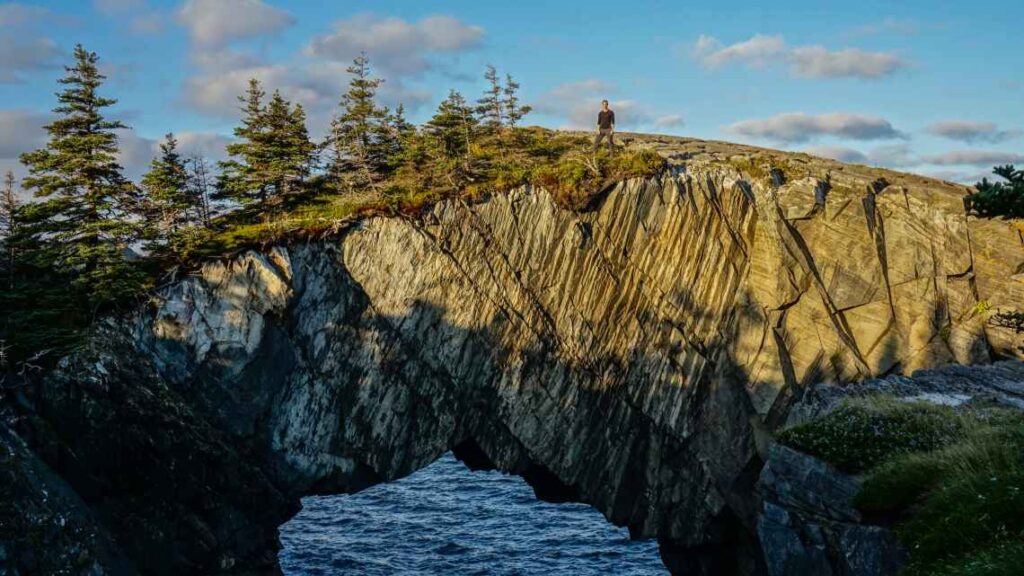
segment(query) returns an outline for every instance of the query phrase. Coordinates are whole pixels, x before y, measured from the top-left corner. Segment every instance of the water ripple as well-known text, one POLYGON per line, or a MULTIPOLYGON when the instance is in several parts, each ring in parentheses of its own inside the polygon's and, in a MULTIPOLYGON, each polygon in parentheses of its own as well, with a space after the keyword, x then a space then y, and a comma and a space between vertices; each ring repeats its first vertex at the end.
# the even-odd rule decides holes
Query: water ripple
POLYGON ((422 574, 442 574, 459 576, 492 575, 553 574, 646 576, 666 574, 653 541, 630 541, 626 530, 609 525, 598 512, 583 504, 552 504, 538 501, 523 479, 494 472, 471 472, 448 453, 437 462, 404 479, 375 487, 354 495, 305 498, 302 511, 281 529, 282 550, 280 559, 283 571, 290 576, 349 575, 384 576, 422 574))

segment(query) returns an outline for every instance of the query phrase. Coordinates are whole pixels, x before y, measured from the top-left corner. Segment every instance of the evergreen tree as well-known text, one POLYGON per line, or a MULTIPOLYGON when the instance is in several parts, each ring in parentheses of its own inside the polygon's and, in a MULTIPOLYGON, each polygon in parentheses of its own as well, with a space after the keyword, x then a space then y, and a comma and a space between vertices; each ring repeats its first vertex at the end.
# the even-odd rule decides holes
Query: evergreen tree
POLYGON ((160 155, 152 160, 150 169, 141 179, 152 221, 156 222, 155 241, 164 244, 178 228, 188 223, 191 200, 187 189, 188 177, 184 162, 177 150, 177 141, 172 133, 167 133, 165 141, 160 144, 160 155))
POLYGON ((390 133, 388 140, 387 161, 388 170, 392 171, 398 168, 406 159, 406 151, 415 144, 413 140, 416 134, 416 127, 405 118, 404 105, 399 104, 388 119, 388 126, 390 133))
POLYGON ((19 205, 15 188, 15 180, 13 171, 9 170, 5 174, 2 191, 0 191, 0 239, 3 243, 4 265, 8 289, 13 288, 15 268, 15 259, 14 238, 17 233, 17 212, 19 205))
POLYGON ((471 159, 471 148, 474 136, 478 126, 478 122, 466 100, 459 92, 452 90, 449 95, 439 106, 438 110, 425 127, 425 131, 431 141, 431 149, 440 167, 451 184, 458 186, 462 179, 470 174, 472 166, 471 159))
POLYGON ((336 177, 342 178, 348 171, 350 185, 354 186, 371 184, 381 179, 388 170, 390 157, 395 145, 395 138, 389 125, 389 111, 377 105, 375 99, 377 90, 382 83, 381 79, 372 77, 368 59, 364 52, 354 59, 353 64, 346 69, 352 76, 348 89, 341 99, 342 114, 332 123, 331 138, 335 154, 332 171, 336 177))
POLYGON ((527 105, 520 105, 518 95, 519 84, 515 82, 510 74, 507 74, 503 93, 504 97, 502 103, 509 126, 514 127, 533 109, 527 105))
POLYGON ((504 110, 502 98, 503 90, 498 75, 497 71, 493 65, 488 64, 484 76, 489 85, 482 98, 477 101, 477 106, 476 110, 484 126, 493 131, 499 130, 504 125, 504 110))
POLYGON ((415 126, 407 120, 405 116, 404 105, 400 103, 397 107, 390 120, 391 127, 398 140, 405 140, 411 135, 415 133, 415 126))
POLYGON ((1003 178, 1005 182, 998 181, 994 182, 984 178, 976 184, 977 193, 968 197, 968 205, 972 212, 984 217, 994 217, 1019 218, 1024 217, 1024 170, 1018 170, 1012 165, 994 167, 993 173, 1003 178))
POLYGON ((226 146, 226 151, 231 158, 220 162, 221 173, 217 185, 217 197, 233 200, 243 205, 265 201, 269 192, 267 184, 262 177, 266 170, 267 159, 263 155, 266 151, 262 141, 266 132, 263 99, 265 94, 259 81, 254 78, 249 81, 246 93, 239 97, 242 115, 241 124, 233 130, 236 140, 226 146))
POLYGON ((259 176, 270 191, 272 198, 278 201, 288 194, 300 189, 310 171, 310 166, 315 145, 310 141, 305 123, 306 117, 301 105, 293 106, 276 90, 266 109, 263 123, 266 131, 260 141, 263 149, 261 156, 266 159, 264 173, 259 176))
POLYGON ((231 159, 220 163, 222 170, 218 183, 218 196, 235 200, 244 205, 256 203, 262 206, 279 203, 284 196, 300 189, 309 173, 315 146, 310 140, 305 123, 305 113, 301 105, 293 106, 276 90, 267 105, 262 104, 265 93, 257 79, 251 79, 245 95, 241 96, 243 119, 234 132, 237 140, 225 147, 231 159))
POLYGON ((189 202, 195 214, 195 220, 205 227, 209 227, 211 223, 212 211, 210 192, 212 185, 209 162, 200 154, 194 154, 187 162, 187 193, 189 197, 189 202))
POLYGON ((59 105, 53 110, 58 118, 45 127, 50 137, 45 148, 21 155, 21 160, 30 172, 23 182, 25 189, 33 192, 39 201, 27 205, 19 212, 24 218, 24 228, 19 233, 28 256, 35 265, 70 277, 72 286, 82 291, 91 307, 95 308, 137 292, 142 284, 142 272, 124 256, 131 243, 139 238, 143 229, 140 219, 132 217, 138 206, 137 190, 124 178, 117 160, 118 142, 115 130, 126 127, 120 122, 105 119, 101 111, 117 101, 99 95, 98 90, 104 79, 97 67, 98 57, 77 44, 74 51, 74 66, 66 67, 67 75, 59 81, 65 87, 58 95, 59 105))

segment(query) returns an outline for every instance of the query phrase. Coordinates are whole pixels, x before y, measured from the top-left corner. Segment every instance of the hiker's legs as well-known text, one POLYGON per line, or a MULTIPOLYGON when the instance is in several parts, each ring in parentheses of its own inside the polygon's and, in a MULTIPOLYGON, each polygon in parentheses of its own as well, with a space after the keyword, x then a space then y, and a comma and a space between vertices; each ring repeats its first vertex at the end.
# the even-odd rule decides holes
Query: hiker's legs
POLYGON ((610 131, 607 133, 608 139, 609 153, 614 154, 614 138, 613 140, 614 133, 610 131))
POLYGON ((593 150, 595 153, 599 149, 601 142, 605 135, 604 130, 599 130, 596 135, 593 146, 593 150))

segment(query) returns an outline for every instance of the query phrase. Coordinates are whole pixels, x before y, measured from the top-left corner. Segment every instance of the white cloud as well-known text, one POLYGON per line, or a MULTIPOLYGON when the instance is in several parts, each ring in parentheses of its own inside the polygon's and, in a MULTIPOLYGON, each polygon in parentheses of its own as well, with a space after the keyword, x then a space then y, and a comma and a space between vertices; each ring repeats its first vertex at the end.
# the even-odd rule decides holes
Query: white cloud
POLYGON ((561 129, 586 130, 595 129, 601 100, 606 99, 610 100, 610 108, 616 113, 617 129, 622 130, 668 129, 683 126, 683 117, 677 114, 656 114, 646 105, 638 101, 630 99, 616 99, 613 95, 619 91, 616 86, 598 79, 585 79, 585 80, 566 82, 555 86, 540 96, 534 106, 534 112, 547 116, 560 123, 555 125, 561 129))
POLYGON ((46 134, 42 127, 50 121, 50 116, 20 109, 0 110, 0 159, 16 160, 22 153, 37 149, 46 143, 46 134))
POLYGON ((998 143, 1021 136, 1024 132, 1020 130, 1000 130, 994 123, 956 120, 934 123, 926 129, 928 133, 950 139, 972 144, 977 143, 998 143))
POLYGON ((769 36, 758 34, 745 41, 726 46, 713 37, 705 35, 700 36, 694 48, 694 54, 707 68, 716 68, 732 62, 741 62, 754 67, 763 67, 783 57, 787 54, 788 49, 782 36, 769 36))
POLYGON ((149 35, 163 31, 165 23, 170 19, 169 15, 163 11, 152 8, 146 0, 92 0, 95 10, 106 16, 114 18, 128 18, 128 30, 132 33, 138 35, 149 35))
POLYGON ((667 115, 661 116, 654 120, 654 126, 661 128, 675 128, 682 127, 685 123, 683 116, 679 114, 671 114, 667 115))
POLYGON ((912 156, 910 148, 905 144, 895 144, 876 147, 866 153, 847 147, 826 145, 810 147, 804 150, 807 153, 824 158, 828 158, 848 163, 860 164, 892 168, 904 168, 918 165, 919 161, 912 156))
POLYGON ((725 128, 730 133, 743 136, 793 143, 805 142, 823 136, 841 137, 856 140, 871 140, 904 138, 904 135, 893 127, 890 122, 880 117, 842 113, 833 113, 814 116, 803 113, 784 113, 765 119, 748 120, 735 123, 725 128))
POLYGON ((798 76, 809 78, 831 78, 850 77, 871 79, 887 76, 906 66, 905 62, 894 54, 882 52, 868 52, 857 49, 848 49, 832 52, 820 46, 807 46, 793 49, 789 56, 793 72, 798 76))
POLYGON ((483 35, 483 29, 478 26, 468 24, 449 16, 431 16, 416 22, 410 22, 397 18, 386 18, 366 14, 335 22, 330 33, 314 37, 305 49, 307 55, 337 62, 349 63, 362 52, 367 52, 372 65, 389 74, 404 75, 419 73, 432 67, 432 57, 441 54, 453 54, 476 48, 483 35))
POLYGON ((693 56, 709 69, 715 69, 730 63, 741 63, 753 68, 762 68, 778 63, 788 63, 792 75, 808 78, 852 78, 873 79, 891 75, 907 66, 906 62, 896 54, 885 52, 871 52, 853 48, 836 51, 831 51, 818 45, 789 47, 781 35, 770 36, 758 34, 749 39, 728 46, 711 36, 700 35, 692 51, 693 56))
MULTIPOLYGON (((123 167, 125 176, 136 181, 149 169, 152 159, 160 153, 160 143, 165 139, 162 137, 157 139, 144 137, 130 130, 118 130, 119 155, 117 160, 123 167)), ((226 155, 224 148, 233 139, 220 134, 208 132, 184 132, 175 134, 178 144, 178 151, 185 159, 198 154, 213 162, 224 159, 226 155)))
POLYGON ((62 52, 55 42, 48 38, 21 38, 11 35, 0 36, 0 83, 16 83, 22 81, 24 73, 56 66, 58 57, 62 52))
POLYGON ((353 58, 363 51, 369 56, 373 74, 385 81, 377 91, 380 102, 393 108, 400 103, 412 112, 431 99, 431 92, 409 83, 424 72, 448 74, 447 63, 456 55, 479 45, 482 29, 447 16, 431 16, 415 22, 363 15, 334 23, 331 33, 315 37, 302 51, 287 62, 272 62, 231 44, 231 40, 240 38, 239 34, 218 35, 193 33, 193 60, 199 70, 183 84, 181 100, 190 107, 205 114, 229 118, 238 117, 237 97, 245 91, 250 78, 259 79, 268 93, 279 89, 285 97, 306 107, 311 133, 315 136, 325 130, 351 77, 346 70, 353 58))
POLYGON ((877 147, 868 152, 867 156, 869 164, 891 168, 906 168, 916 166, 920 164, 920 159, 915 157, 907 144, 899 143, 897 144, 885 145, 877 147))
POLYGON ((1024 163, 1024 154, 993 151, 971 150, 958 150, 935 155, 923 156, 920 163, 944 166, 965 166, 988 167, 1004 164, 1019 164, 1024 163))
POLYGON ((38 35, 38 28, 67 23, 67 19, 56 16, 50 10, 40 7, 15 3, 0 4, 0 83, 17 83, 22 81, 24 74, 57 66, 57 59, 62 53, 56 42, 49 38, 38 35))
POLYGON ((921 173, 932 178, 963 184, 973 185, 985 178, 992 180, 1003 180, 989 172, 977 171, 938 170, 926 170, 921 173))
POLYGON ((188 30, 193 41, 201 47, 214 48, 224 46, 231 42, 276 33, 292 25, 296 21, 290 14, 269 5, 260 0, 187 0, 178 12, 178 19, 188 30))
POLYGON ((867 164, 868 160, 867 156, 861 152, 850 148, 838 146, 815 146, 804 150, 806 153, 823 158, 831 159, 846 163, 867 164))
MULTIPOLYGON (((617 88, 613 85, 604 81, 596 79, 586 79, 586 80, 566 82, 558 85, 548 91, 547 95, 552 99, 558 101, 577 98, 581 96, 594 97, 604 94, 609 94, 616 91, 617 88)), ((540 109, 545 106, 544 102, 548 102, 549 98, 541 98, 542 102, 537 105, 540 109)))
POLYGON ((19 26, 27 23, 44 19, 52 15, 49 9, 38 6, 15 3, 0 4, 0 26, 19 26))

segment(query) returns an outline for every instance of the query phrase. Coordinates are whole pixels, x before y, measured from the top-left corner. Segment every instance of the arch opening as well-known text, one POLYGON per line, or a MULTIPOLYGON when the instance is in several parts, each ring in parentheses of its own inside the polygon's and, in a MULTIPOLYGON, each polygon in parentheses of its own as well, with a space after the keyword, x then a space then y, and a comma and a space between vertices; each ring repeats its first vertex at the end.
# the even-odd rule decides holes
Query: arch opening
POLYGON ((303 501, 304 510, 281 528, 282 550, 278 558, 285 575, 330 574, 392 574, 415 573, 475 574, 553 573, 662 575, 667 573, 655 540, 632 540, 626 528, 613 526, 598 511, 585 504, 565 499, 556 504, 539 495, 558 497, 560 492, 549 487, 543 473, 535 470, 530 473, 538 484, 530 484, 523 476, 504 474, 480 459, 483 454, 473 442, 464 442, 431 464, 403 478, 348 495, 306 497, 303 501))

